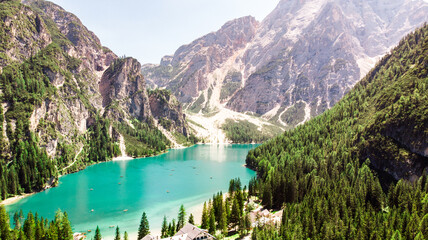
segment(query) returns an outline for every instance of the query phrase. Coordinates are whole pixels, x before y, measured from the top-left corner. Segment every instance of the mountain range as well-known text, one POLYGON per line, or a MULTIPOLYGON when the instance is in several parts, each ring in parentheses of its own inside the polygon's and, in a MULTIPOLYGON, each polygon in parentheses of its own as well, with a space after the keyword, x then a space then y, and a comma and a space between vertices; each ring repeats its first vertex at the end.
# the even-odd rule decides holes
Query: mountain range
MULTIPOLYGON (((265 120, 284 129, 292 128, 329 109, 351 89, 374 65, 386 53, 406 34, 428 20, 428 3, 421 0, 364 1, 352 0, 281 0, 275 9, 260 23, 250 16, 228 21, 220 30, 208 34, 186 45, 181 46, 173 55, 163 57, 160 64, 147 64, 143 66, 143 73, 151 86, 163 87, 170 90, 184 105, 190 119, 200 123, 215 118, 214 128, 221 129, 226 119, 246 119, 241 115, 246 114, 248 119, 254 116, 263 117, 252 121, 260 126, 269 125, 265 120), (204 113, 209 117, 203 118, 204 113)), ((212 131, 215 135, 219 131, 212 131)))

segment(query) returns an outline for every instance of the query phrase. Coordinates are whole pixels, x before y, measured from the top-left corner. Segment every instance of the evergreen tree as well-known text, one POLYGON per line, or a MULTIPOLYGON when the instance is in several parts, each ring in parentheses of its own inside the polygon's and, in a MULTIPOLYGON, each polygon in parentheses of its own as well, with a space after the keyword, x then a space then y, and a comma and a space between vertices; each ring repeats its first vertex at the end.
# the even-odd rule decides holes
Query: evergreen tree
POLYGON ((241 215, 240 208, 239 210, 239 205, 236 198, 233 199, 231 214, 230 217, 230 222, 232 225, 232 227, 236 227, 239 223, 241 215))
POLYGON ((144 212, 143 212, 139 228, 138 233, 138 240, 142 239, 144 237, 149 234, 150 234, 149 228, 149 224, 146 213, 144 212))
POLYGON ((166 216, 164 216, 161 229, 161 238, 165 238, 168 237, 168 225, 166 216))
POLYGON ((125 230, 124 235, 124 240, 128 240, 128 234, 125 230))
POLYGON ((170 236, 176 235, 174 234, 177 232, 176 225, 176 220, 174 219, 173 218, 171 227, 170 236))
POLYGON ((166 235, 171 236, 172 236, 173 230, 174 232, 173 227, 171 221, 168 226, 168 234, 166 235))
POLYGON ((177 226, 177 230, 181 229, 184 225, 185 224, 185 220, 186 214, 185 209, 183 205, 181 205, 179 210, 178 217, 177 226))
POLYGON ((215 234, 216 230, 216 226, 215 215, 214 210, 212 207, 210 212, 209 219, 209 229, 208 229, 210 234, 215 234))
POLYGON ((195 224, 194 219, 194 218, 193 214, 190 214, 188 222, 189 222, 189 223, 194 225, 195 224))
POLYGON ((228 226, 227 215, 226 210, 223 210, 221 214, 221 218, 219 224, 219 228, 225 236, 227 234, 228 230, 228 226))
POLYGON ((94 240, 101 240, 102 238, 99 227, 97 226, 95 233, 94 240))
POLYGON ((0 205, 0 239, 8 239, 10 238, 9 227, 10 229, 9 222, 9 217, 3 205, 0 205))
POLYGON ((23 228, 25 236, 28 239, 32 239, 35 233, 35 225, 34 216, 31 211, 30 211, 27 216, 27 218, 24 222, 24 226, 23 228))
POLYGON ((69 222, 67 213, 65 211, 64 213, 60 223, 61 227, 60 226, 59 236, 59 240, 72 240, 73 238, 73 234, 70 222, 69 222))
POLYGON ((20 230, 19 231, 18 236, 18 240, 26 240, 25 234, 24 231, 20 230))
POLYGON ((208 210, 206 204, 206 202, 204 202, 202 214, 201 224, 201 228, 204 229, 208 229, 209 225, 209 215, 208 210))
POLYGON ((116 230, 116 232, 114 240, 121 240, 119 227, 117 225, 116 230))

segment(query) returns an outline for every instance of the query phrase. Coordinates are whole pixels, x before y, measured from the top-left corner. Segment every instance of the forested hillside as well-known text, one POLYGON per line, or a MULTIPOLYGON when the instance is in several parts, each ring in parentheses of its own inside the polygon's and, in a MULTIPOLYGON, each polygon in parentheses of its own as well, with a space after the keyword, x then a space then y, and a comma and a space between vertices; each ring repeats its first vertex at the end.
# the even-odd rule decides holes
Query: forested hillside
POLYGON ((136 157, 153 155, 164 151, 171 146, 171 142, 157 127, 150 109, 150 103, 158 103, 160 109, 158 115, 163 115, 162 111, 175 112, 178 120, 172 119, 171 124, 183 131, 186 138, 188 130, 180 105, 165 106, 159 98, 154 97, 149 100, 145 81, 141 73, 141 64, 135 59, 127 57, 117 57, 111 50, 102 46, 99 39, 81 23, 77 17, 51 2, 40 0, 6 0, 0 2, 0 81, 0 182, 1 200, 20 193, 38 191, 55 185, 58 176, 83 169, 90 164, 110 160, 114 157, 127 154, 136 157))
POLYGON ((280 228, 264 226, 254 230, 252 239, 426 239, 428 235, 428 183, 426 173, 428 165, 427 151, 428 137, 428 25, 426 25, 404 38, 394 50, 380 61, 375 68, 342 99, 335 107, 305 124, 278 137, 249 152, 246 160, 247 165, 258 171, 258 181, 252 182, 249 187, 250 194, 259 196, 266 207, 275 209, 284 208, 284 213, 280 228), (387 181, 388 177, 399 181, 387 181))

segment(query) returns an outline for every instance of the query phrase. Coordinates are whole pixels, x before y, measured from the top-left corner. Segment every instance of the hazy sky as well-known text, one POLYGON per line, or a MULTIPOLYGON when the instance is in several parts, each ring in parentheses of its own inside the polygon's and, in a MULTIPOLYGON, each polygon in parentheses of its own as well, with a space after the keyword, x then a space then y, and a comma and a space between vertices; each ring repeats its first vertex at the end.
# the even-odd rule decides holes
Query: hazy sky
POLYGON ((103 45, 111 49, 120 56, 124 55, 135 57, 142 63, 158 63, 163 55, 172 55, 179 46, 186 44, 210 32, 218 30, 227 21, 244 16, 251 15, 260 21, 275 8, 280 0, 52 0, 57 4, 79 17, 85 26, 99 37, 103 45))

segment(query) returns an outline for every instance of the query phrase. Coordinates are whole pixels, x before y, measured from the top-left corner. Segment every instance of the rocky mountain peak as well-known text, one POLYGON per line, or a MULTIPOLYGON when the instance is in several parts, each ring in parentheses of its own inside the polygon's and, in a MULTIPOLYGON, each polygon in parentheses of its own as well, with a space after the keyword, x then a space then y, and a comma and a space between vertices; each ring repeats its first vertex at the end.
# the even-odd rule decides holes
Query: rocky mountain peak
POLYGON ((4 38, 0 44, 0 49, 2 49, 0 60, 0 74, 2 68, 9 64, 12 61, 22 62, 26 59, 34 55, 39 51, 44 48, 52 42, 52 38, 48 31, 48 28, 39 15, 35 13, 33 9, 20 4, 15 1, 3 1, 5 8, 0 15, 1 20, 0 25, 5 34, 3 36, 4 38), (21 29, 21 25, 31 26, 32 27, 23 31, 21 29))
POLYGON ((173 65, 183 61, 190 63, 196 55, 203 55, 199 52, 209 53, 215 59, 214 64, 221 63, 226 58, 235 50, 243 47, 253 38, 258 26, 258 23, 254 17, 248 16, 233 20, 232 20, 223 25, 220 30, 208 34, 198 39, 187 45, 182 46, 176 51, 172 60, 173 65), (199 51, 195 53, 195 47, 199 51), (217 56, 213 56, 214 53, 217 56))
POLYGON ((52 27, 55 28, 73 44, 75 48, 69 48, 68 52, 71 56, 88 59, 84 63, 87 68, 96 73, 100 77, 104 71, 117 57, 112 51, 107 48, 102 46, 100 40, 93 32, 89 31, 75 15, 66 11, 61 7, 51 2, 40 0, 22 0, 23 3, 39 11, 47 22, 52 22, 52 27))
POLYGON ((422 0, 363 1, 355 0, 282 0, 272 12, 258 25, 253 20, 245 18, 226 23, 222 28, 178 49, 169 67, 163 68, 147 65, 142 68, 148 81, 171 90, 185 105, 188 110, 195 113, 214 112, 224 107, 237 112, 256 114, 286 127, 293 127, 323 112, 334 105, 345 94, 374 66, 375 62, 390 50, 405 35, 428 20, 428 4, 422 0), (254 23, 248 27, 242 26, 245 21, 254 23))

